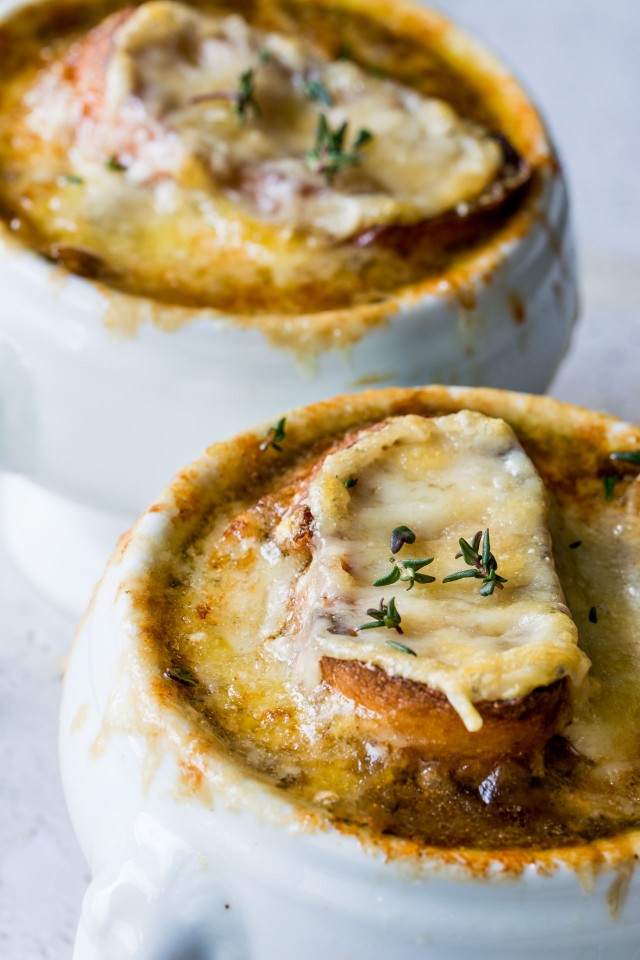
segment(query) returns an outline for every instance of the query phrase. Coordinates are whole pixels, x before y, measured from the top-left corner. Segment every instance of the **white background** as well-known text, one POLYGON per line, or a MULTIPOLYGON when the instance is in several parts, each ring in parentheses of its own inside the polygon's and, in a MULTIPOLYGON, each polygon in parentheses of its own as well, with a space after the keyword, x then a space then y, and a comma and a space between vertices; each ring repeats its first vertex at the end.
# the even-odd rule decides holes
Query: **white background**
MULTIPOLYGON (((515 70, 548 117, 570 179, 582 275, 582 318, 569 355, 550 392, 560 398, 598 408, 640 422, 640 353, 637 330, 640 319, 640 1, 631 0, 451 0, 438 6, 481 38, 515 70)), ((57 768, 56 727, 61 674, 74 626, 73 620, 35 595, 0 549, 0 915, 0 959, 5 960, 69 960, 82 893, 89 879, 65 814, 57 768)))

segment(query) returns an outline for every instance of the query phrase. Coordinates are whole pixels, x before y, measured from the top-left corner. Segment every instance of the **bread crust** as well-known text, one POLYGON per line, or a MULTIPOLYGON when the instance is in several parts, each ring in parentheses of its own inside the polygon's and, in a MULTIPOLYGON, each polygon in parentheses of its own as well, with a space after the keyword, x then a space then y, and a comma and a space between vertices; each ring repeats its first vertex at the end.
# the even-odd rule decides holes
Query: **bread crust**
POLYGON ((501 141, 504 157, 503 164, 494 181, 462 212, 455 208, 434 217, 411 224, 374 225, 364 232, 348 239, 359 247, 377 245, 390 247, 407 256, 417 244, 442 249, 452 249, 461 244, 470 242, 483 230, 497 229, 505 216, 514 211, 532 178, 531 166, 519 155, 505 137, 495 137, 501 141))
POLYGON ((358 661, 324 657, 321 661, 321 673, 325 682, 348 698, 376 713, 384 720, 383 726, 396 738, 431 758, 458 764, 469 759, 492 763, 505 756, 538 758, 548 740, 563 729, 570 718, 569 685, 566 678, 544 687, 537 688, 524 697, 506 700, 482 701, 474 703, 483 720, 481 730, 469 732, 445 695, 421 683, 398 676, 389 675, 379 667, 358 661))

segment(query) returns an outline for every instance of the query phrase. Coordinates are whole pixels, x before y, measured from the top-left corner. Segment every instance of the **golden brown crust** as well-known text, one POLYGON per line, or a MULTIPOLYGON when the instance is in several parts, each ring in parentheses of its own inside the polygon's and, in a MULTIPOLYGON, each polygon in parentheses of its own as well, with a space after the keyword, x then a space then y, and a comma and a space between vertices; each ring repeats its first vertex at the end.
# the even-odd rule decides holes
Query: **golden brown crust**
POLYGON ((538 688, 523 698, 498 701, 483 701, 473 704, 483 718, 483 727, 477 732, 469 732, 445 695, 422 684, 399 676, 390 676, 378 667, 356 661, 323 657, 320 663, 324 681, 344 695, 380 715, 384 720, 384 727, 430 758, 449 761, 455 766, 468 759, 485 760, 492 763, 505 756, 537 757, 550 738, 563 729, 571 716, 567 680, 560 680, 550 686, 538 688))

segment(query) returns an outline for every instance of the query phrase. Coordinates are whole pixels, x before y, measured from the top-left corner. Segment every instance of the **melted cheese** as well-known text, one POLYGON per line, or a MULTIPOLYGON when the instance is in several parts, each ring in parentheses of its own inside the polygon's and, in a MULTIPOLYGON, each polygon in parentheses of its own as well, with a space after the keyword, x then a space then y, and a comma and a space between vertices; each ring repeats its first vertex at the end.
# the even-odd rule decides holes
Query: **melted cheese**
POLYGON ((155 0, 100 26, 73 54, 71 76, 67 65, 58 63, 29 94, 30 125, 39 135, 67 147, 75 170, 104 191, 112 187, 113 204, 121 203, 121 190, 104 174, 105 160, 114 155, 125 164, 124 179, 157 190, 160 204, 166 195, 166 178, 208 196, 207 221, 223 235, 226 221, 256 220, 291 234, 303 229, 328 240, 342 239, 382 224, 412 224, 470 203, 493 183, 502 162, 502 148, 483 128, 461 117, 443 100, 426 97, 391 80, 375 77, 348 61, 332 61, 306 42, 252 28, 240 16, 216 17, 167 0, 155 0), (339 171, 330 184, 309 160, 321 112, 334 131, 346 123, 345 152, 352 152, 357 133, 364 128, 374 136, 359 152, 356 163, 339 171), (256 109, 249 105, 244 119, 235 110, 240 76, 253 70, 256 109), (331 101, 330 105, 311 99, 308 83, 321 84, 331 101))
POLYGON ((314 518, 313 560, 297 586, 296 603, 302 610, 291 638, 299 672, 317 684, 319 659, 325 656, 362 661, 444 693, 469 730, 478 730, 483 722, 473 702, 519 698, 564 676, 579 684, 588 667, 554 567, 550 535, 546 523, 546 500, 542 481, 506 422, 467 411, 430 420, 416 416, 397 417, 378 430, 364 432, 354 445, 328 456, 311 484, 307 500, 314 518), (444 583, 442 578, 466 566, 455 557, 460 536, 470 540, 478 529, 490 529, 492 550, 507 583, 491 596, 481 597, 477 578, 444 583), (389 573, 389 531, 403 523, 416 533, 416 543, 402 548, 397 558, 434 557, 434 562, 423 571, 437 577, 436 583, 417 584, 408 592, 402 582, 382 588, 371 583, 389 573), (402 618, 403 637, 385 629, 356 632, 370 618, 365 611, 393 595, 402 618), (391 647, 387 639, 400 640, 415 652, 415 657, 391 647), (344 480, 356 476, 358 485, 346 489, 344 480))

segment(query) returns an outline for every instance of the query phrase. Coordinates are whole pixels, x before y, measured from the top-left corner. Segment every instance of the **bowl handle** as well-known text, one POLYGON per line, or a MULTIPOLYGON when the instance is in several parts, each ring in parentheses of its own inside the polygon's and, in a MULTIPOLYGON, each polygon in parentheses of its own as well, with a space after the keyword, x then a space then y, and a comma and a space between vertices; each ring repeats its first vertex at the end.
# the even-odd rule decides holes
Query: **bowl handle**
POLYGON ((131 850, 132 857, 102 865, 85 893, 73 956, 75 960, 175 960, 253 960, 245 919, 233 893, 202 860, 201 854, 179 842, 158 823, 152 823, 153 840, 159 844, 131 850))

